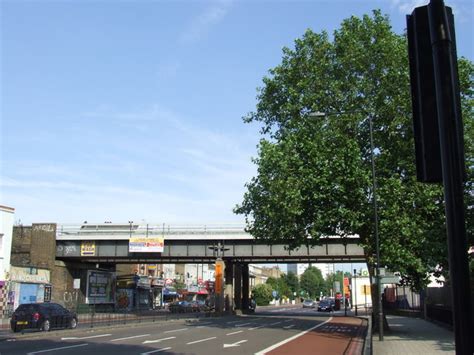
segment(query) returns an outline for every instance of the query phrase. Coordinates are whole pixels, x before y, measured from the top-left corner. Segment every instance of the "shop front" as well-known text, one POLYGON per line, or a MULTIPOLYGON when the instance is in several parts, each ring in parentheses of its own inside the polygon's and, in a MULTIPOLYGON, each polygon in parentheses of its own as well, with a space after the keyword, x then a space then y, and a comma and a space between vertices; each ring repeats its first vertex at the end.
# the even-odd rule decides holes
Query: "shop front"
POLYGON ((51 299, 50 271, 45 269, 40 269, 32 267, 18 267, 12 266, 10 269, 10 277, 8 297, 8 301, 11 305, 13 310, 17 308, 20 304, 49 302, 51 299))

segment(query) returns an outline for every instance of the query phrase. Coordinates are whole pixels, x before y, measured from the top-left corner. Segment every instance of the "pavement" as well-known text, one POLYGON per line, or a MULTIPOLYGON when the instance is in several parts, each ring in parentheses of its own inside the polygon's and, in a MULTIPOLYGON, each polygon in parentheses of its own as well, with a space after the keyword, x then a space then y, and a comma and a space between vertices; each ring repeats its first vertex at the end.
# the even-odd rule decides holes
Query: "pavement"
POLYGON ((434 355, 439 354, 455 354, 455 350, 454 333, 446 328, 420 318, 387 315, 387 320, 389 324, 390 330, 385 332, 383 341, 379 341, 379 335, 374 333, 372 337, 373 355, 396 355, 401 354, 405 355, 418 354, 434 355))

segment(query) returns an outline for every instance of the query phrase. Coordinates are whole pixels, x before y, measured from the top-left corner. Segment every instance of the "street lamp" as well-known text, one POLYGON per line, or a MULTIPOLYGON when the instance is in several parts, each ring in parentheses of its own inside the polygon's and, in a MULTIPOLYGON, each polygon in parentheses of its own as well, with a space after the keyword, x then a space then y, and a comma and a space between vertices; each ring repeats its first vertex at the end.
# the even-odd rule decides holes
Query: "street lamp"
MULTIPOLYGON (((381 292, 380 260, 380 249, 378 227, 378 218, 377 197, 376 193, 377 189, 375 169, 374 151, 373 132, 373 127, 372 116, 368 114, 370 139, 370 146, 372 174, 373 196, 374 220, 374 231, 376 243, 376 279, 377 283, 378 305, 379 334, 379 340, 383 342, 383 316, 381 292)), ((326 117, 332 115, 339 115, 346 114, 361 113, 362 111, 357 110, 353 111, 329 112, 330 113, 318 112, 311 112, 307 115, 310 117, 326 117)))

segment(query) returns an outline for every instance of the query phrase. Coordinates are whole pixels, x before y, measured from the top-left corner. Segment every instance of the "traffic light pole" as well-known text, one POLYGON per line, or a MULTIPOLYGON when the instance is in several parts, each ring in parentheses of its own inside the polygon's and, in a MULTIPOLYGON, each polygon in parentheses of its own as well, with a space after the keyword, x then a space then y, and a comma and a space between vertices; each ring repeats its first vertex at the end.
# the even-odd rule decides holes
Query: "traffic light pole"
POLYGON ((457 354, 472 354, 474 349, 471 332, 474 327, 472 320, 464 202, 463 196, 465 173, 464 163, 463 130, 460 101, 460 94, 455 43, 454 20, 451 9, 445 6, 443 0, 431 0, 429 5, 416 8, 407 20, 409 52, 415 134, 415 145, 417 149, 417 169, 419 181, 428 182, 443 182, 444 192, 447 238, 455 340, 457 354), (428 147, 435 153, 429 153, 428 147))

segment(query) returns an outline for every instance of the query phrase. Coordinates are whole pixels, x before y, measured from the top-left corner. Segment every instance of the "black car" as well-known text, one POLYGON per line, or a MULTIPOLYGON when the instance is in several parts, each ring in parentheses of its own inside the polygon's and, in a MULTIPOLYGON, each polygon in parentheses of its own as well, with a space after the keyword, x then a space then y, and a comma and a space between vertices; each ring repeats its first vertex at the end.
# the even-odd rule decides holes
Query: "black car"
POLYGON ((195 309, 195 307, 193 307, 193 304, 187 301, 176 301, 178 302, 174 302, 169 305, 169 309, 171 313, 184 313, 193 312, 195 309))
POLYGON ((324 299, 320 301, 317 310, 320 311, 330 311, 328 312, 334 311, 335 307, 335 302, 329 299, 324 299))
POLYGON ((34 329, 48 331, 54 328, 69 328, 73 329, 77 327, 77 315, 58 304, 54 303, 32 303, 28 304, 21 304, 13 313, 10 321, 11 329, 16 332, 26 329, 34 329))

